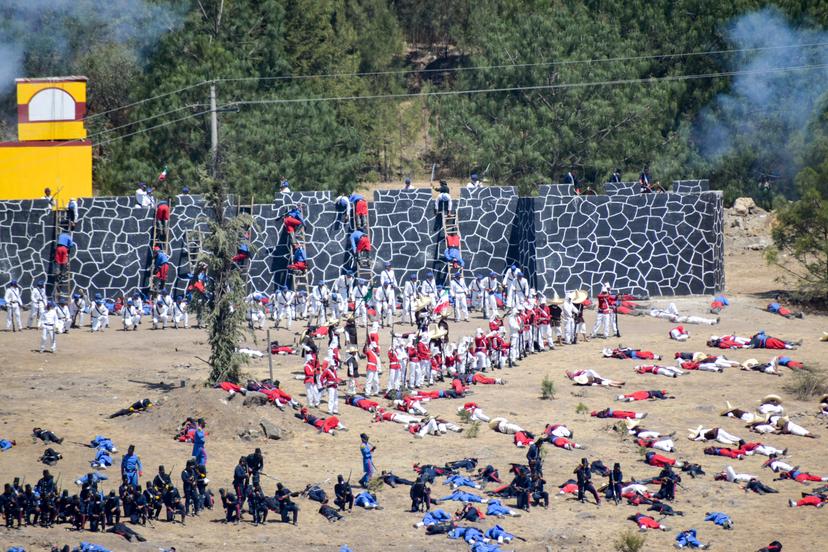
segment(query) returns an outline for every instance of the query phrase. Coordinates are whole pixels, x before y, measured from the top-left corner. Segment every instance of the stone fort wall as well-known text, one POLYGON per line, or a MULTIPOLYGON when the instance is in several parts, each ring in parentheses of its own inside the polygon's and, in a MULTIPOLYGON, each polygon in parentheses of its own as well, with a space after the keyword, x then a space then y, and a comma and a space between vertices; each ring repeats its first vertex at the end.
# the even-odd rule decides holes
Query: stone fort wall
MULTIPOLYGON (((550 294, 583 287, 594 291, 609 279, 617 289, 640 295, 708 294, 724 289, 722 195, 708 190, 707 181, 683 181, 669 193, 641 195, 615 189, 613 195, 573 196, 569 186, 554 184, 539 187, 537 196, 520 197, 513 187, 488 187, 473 191, 465 190, 454 201, 468 276, 494 271, 500 274, 513 262, 525 270, 534 286, 550 294)), ((134 206, 132 197, 98 197, 79 200, 80 220, 73 235, 78 247, 71 260, 75 286, 112 297, 148 286, 154 210, 134 206)), ((289 245, 280 218, 290 205, 299 204, 307 217, 307 251, 311 268, 311 283, 334 279, 348 260, 349 232, 335 208, 331 192, 296 192, 252 207, 256 225, 250 238, 255 252, 249 270, 251 289, 268 293, 288 280, 289 245)), ((404 275, 442 269, 443 237, 441 216, 435 212, 431 190, 375 190, 370 208, 370 233, 375 252, 375 273, 381 271, 383 261, 392 261, 400 281, 404 275)), ((32 282, 49 274, 53 252, 54 216, 44 200, 0 201, 0 287, 17 278, 27 299, 32 282)), ((200 196, 178 196, 173 203, 170 228, 171 257, 170 288, 183 290, 189 269, 186 248, 187 232, 194 228, 204 228, 208 210, 200 196)), ((235 206, 226 206, 229 213, 235 212, 235 206)))

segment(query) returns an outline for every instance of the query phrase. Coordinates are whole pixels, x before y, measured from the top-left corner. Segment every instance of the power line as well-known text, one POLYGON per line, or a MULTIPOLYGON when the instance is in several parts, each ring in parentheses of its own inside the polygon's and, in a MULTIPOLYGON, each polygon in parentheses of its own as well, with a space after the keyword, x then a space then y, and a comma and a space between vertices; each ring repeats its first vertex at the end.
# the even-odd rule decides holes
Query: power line
POLYGON ((188 90, 213 83, 213 79, 212 80, 204 81, 168 92, 121 106, 110 109, 106 111, 96 113, 88 116, 83 119, 85 121, 91 120, 96 118, 113 112, 122 110, 149 102, 158 99, 170 96, 188 90))
MULTIPOLYGON (((651 84, 664 81, 669 82, 746 75, 758 75, 828 68, 828 64, 810 64, 806 65, 720 72, 645 78, 608 80, 572 83, 520 86, 480 89, 435 91, 420 93, 383 94, 360 96, 342 96, 306 98, 244 100, 230 102, 219 107, 219 111, 243 105, 263 105, 324 102, 331 101, 345 101, 398 99, 415 97, 471 95, 477 94, 522 91, 545 90, 614 86, 634 84, 651 84)), ((101 146, 133 136, 151 131, 210 113, 210 108, 133 132, 119 135, 99 142, 93 142, 91 146, 101 146)), ((77 139, 55 142, 56 146, 84 142, 89 138, 107 133, 100 132, 83 139, 77 139)), ((196 107, 202 104, 193 104, 172 110, 166 114, 177 112, 187 108, 196 107)), ((148 117, 144 121, 156 118, 148 117)))
MULTIPOLYGON (((303 102, 310 103, 329 101, 343 101, 397 99, 413 97, 460 95, 522 91, 580 88, 603 86, 613 86, 633 84, 651 84, 664 81, 682 81, 745 75, 758 75, 828 68, 828 64, 813 64, 809 65, 722 72, 647 78, 607 80, 586 82, 539 85, 448 91, 436 91, 421 93, 407 93, 360 96, 348 96, 260 100, 244 100, 231 102, 220 107, 220 110, 242 105, 261 105, 299 103, 303 102)), ((117 136, 101 142, 93 143, 94 146, 104 145, 121 139, 153 130, 209 113, 210 109, 199 112, 133 132, 117 136)))
POLYGON ((598 58, 583 60, 565 60, 545 62, 514 64, 499 64, 484 66, 424 69, 420 70, 408 70, 338 73, 325 73, 305 75, 265 76, 254 77, 221 78, 202 81, 174 90, 87 116, 84 120, 92 120, 107 114, 144 104, 149 102, 203 86, 223 82, 302 80, 328 78, 361 77, 372 76, 405 75, 419 73, 448 73, 484 70, 549 66, 556 66, 627 61, 638 61, 712 55, 717 55, 797 48, 807 48, 828 46, 828 41, 817 43, 777 45, 773 46, 735 49, 729 49, 678 53, 606 58, 598 58))
POLYGON ((621 61, 638 61, 725 54, 796 48, 821 47, 828 46, 828 41, 818 43, 778 45, 774 46, 734 49, 714 50, 698 52, 691 52, 607 58, 598 58, 582 60, 565 60, 544 62, 500 64, 484 66, 463 67, 386 71, 298 75, 226 78, 217 78, 215 82, 225 82, 271 80, 294 80, 320 78, 354 77, 400 75, 420 73, 443 73, 498 69, 585 64, 614 62, 621 61))
POLYGON ((469 95, 485 93, 494 93, 522 91, 564 89, 633 84, 646 84, 664 81, 681 81, 744 75, 780 73, 781 72, 825 68, 828 64, 811 64, 813 65, 792 66, 777 68, 768 68, 753 70, 743 70, 687 75, 679 75, 659 77, 623 79, 572 83, 535 85, 463 90, 441 90, 422 93, 397 93, 370 95, 336 96, 328 97, 245 100, 231 102, 229 105, 255 105, 272 104, 311 103, 333 101, 375 100, 384 99, 400 99, 414 97, 469 95))

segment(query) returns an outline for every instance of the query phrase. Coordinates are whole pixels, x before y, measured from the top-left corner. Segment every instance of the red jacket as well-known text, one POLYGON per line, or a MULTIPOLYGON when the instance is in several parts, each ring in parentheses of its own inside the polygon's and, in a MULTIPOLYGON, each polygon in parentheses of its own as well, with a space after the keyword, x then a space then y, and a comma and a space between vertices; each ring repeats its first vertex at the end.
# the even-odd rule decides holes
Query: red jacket
POLYGON ((417 352, 418 360, 422 361, 429 360, 431 355, 429 347, 427 343, 420 341, 417 345, 417 352))
POLYGON ((336 388, 340 380, 335 371, 331 366, 326 366, 322 372, 320 377, 320 381, 323 386, 327 388, 336 388))
POLYGON ((315 381, 316 370, 314 366, 311 362, 307 362, 304 366, 304 384, 314 383, 315 381))
POLYGON ((394 349, 389 349, 387 354, 389 361, 389 369, 393 370, 397 370, 401 369, 401 364, 399 358, 394 349))
POLYGON ((371 371, 377 371, 379 360, 377 355, 374 351, 369 348, 365 352, 367 359, 367 365, 366 370, 370 372, 371 371))

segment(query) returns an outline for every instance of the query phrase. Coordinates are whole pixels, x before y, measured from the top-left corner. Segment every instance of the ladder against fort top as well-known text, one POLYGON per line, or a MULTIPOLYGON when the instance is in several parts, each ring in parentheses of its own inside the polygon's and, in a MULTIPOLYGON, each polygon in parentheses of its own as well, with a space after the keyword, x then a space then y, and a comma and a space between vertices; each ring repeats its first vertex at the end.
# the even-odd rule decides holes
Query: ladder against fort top
MULTIPOLYGON (((294 264, 294 253, 296 249, 301 248, 303 249, 305 260, 307 266, 306 270, 290 270, 288 276, 291 280, 291 288, 294 292, 305 291, 306 297, 310 297, 310 253, 308 249, 306 235, 304 225, 297 227, 294 233, 288 233, 288 238, 290 246, 288 264, 294 264)), ((307 214, 301 204, 295 204, 287 209, 287 213, 294 209, 298 210, 303 219, 307 220, 307 214)))
MULTIPOLYGON (((52 268, 51 274, 54 284, 54 297, 56 301, 64 300, 69 301, 71 297, 73 285, 73 275, 71 267, 72 253, 71 247, 69 248, 69 257, 67 263, 61 266, 56 263, 54 258, 51 264, 52 268)), ((73 220, 70 217, 68 209, 62 209, 56 208, 54 211, 53 234, 53 252, 57 250, 62 235, 68 235, 70 241, 72 241, 74 226, 73 220)))
POLYGON ((457 210, 453 212, 448 212, 444 211, 441 213, 442 221, 443 242, 444 250, 441 259, 445 265, 445 275, 446 279, 443 285, 448 286, 454 274, 458 272, 463 275, 463 266, 458 266, 456 270, 452 268, 452 263, 446 259, 445 252, 449 249, 450 241, 454 243, 462 260, 462 242, 457 221, 457 210))
MULTIPOLYGON (((156 253, 156 247, 168 257, 168 266, 171 262, 170 226, 173 220, 159 221, 157 215, 158 206, 156 206, 156 210, 153 216, 153 228, 150 247, 151 255, 150 284, 150 290, 156 292, 166 287, 167 281, 156 277, 158 257, 156 253)), ((165 203, 172 212, 172 198, 165 203)))
MULTIPOLYGON (((358 254, 355 258, 355 272, 357 278, 361 278, 370 284, 373 277, 373 261, 374 245, 371 241, 371 251, 358 254)), ((368 237, 370 242, 371 238, 370 217, 370 209, 363 222, 363 230, 368 237)))
MULTIPOLYGON (((250 251, 250 247, 254 240, 253 232, 254 228, 253 220, 253 213, 254 197, 251 195, 249 204, 242 204, 239 200, 236 205, 236 216, 243 215, 249 215, 252 221, 244 227, 240 242, 247 245, 248 249, 248 257, 240 266, 240 270, 248 288, 250 288, 250 279, 249 274, 252 261, 252 251, 250 251)), ((248 292, 256 291, 248 289, 248 292)))

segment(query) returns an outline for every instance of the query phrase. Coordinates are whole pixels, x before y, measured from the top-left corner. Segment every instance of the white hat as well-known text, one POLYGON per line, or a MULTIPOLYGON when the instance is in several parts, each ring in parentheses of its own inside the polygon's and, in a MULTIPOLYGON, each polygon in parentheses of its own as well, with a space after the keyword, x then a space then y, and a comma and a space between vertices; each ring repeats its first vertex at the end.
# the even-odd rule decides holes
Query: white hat
POLYGON ((585 373, 584 373, 575 376, 571 379, 577 384, 582 385, 587 385, 589 382, 589 376, 585 373))

